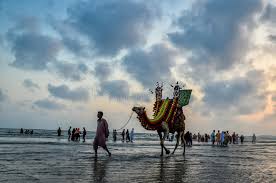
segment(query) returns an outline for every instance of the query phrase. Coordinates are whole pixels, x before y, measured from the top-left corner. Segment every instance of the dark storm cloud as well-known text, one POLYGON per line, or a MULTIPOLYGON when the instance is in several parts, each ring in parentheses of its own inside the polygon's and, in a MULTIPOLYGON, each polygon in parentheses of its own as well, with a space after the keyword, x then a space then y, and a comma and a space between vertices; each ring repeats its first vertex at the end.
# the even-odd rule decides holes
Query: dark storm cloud
POLYGON ((82 80, 84 75, 87 74, 89 69, 88 68, 86 64, 82 63, 78 63, 60 62, 56 62, 54 65, 54 69, 57 73, 57 74, 63 78, 68 79, 74 81, 78 81, 82 80))
POLYGON ((123 80, 114 80, 110 81, 104 81, 100 83, 101 87, 101 89, 99 93, 101 95, 107 95, 111 98, 121 99, 123 98, 127 99, 129 96, 129 85, 127 81, 123 80))
POLYGON ((204 65, 212 66, 212 68, 219 70, 227 69, 240 60, 246 54, 248 41, 250 32, 254 27, 254 15, 262 10, 262 1, 256 0, 257 1, 245 0, 242 1, 238 0, 224 1, 210 0, 208 1, 198 1, 191 10, 183 12, 181 17, 177 20, 176 24, 180 30, 169 34, 169 37, 173 44, 178 47, 192 52, 192 55, 188 62, 194 67, 204 65))
POLYGON ((88 101, 89 97, 89 93, 87 89, 83 88, 70 89, 68 86, 64 85, 55 86, 50 84, 48 84, 48 90, 52 96, 66 100, 77 101, 88 101))
POLYGON ((63 109, 65 106, 56 102, 52 100, 46 99, 41 99, 43 100, 38 100, 34 102, 34 105, 40 108, 46 109, 49 110, 54 110, 63 109))
POLYGON ((88 1, 84 2, 80 2, 68 9, 69 18, 66 22, 88 38, 93 46, 100 55, 113 55, 122 49, 127 49, 145 43, 146 39, 157 13, 155 12, 158 8, 149 7, 146 3, 142 3, 135 1, 88 1))
POLYGON ((43 35, 35 33, 22 33, 24 34, 14 35, 14 36, 11 41, 12 47, 12 52, 14 53, 15 59, 12 63, 11 65, 18 68, 22 69, 41 70, 47 69, 46 68, 48 63, 56 61, 56 57, 60 49, 60 45, 58 41, 46 35, 43 35))
POLYGON ((231 80, 226 80, 214 81, 207 83, 204 89, 205 96, 204 96, 203 100, 206 106, 208 106, 211 108, 222 110, 229 111, 234 108, 241 114, 247 114, 253 112, 255 112, 259 110, 264 109, 266 102, 266 96, 265 87, 266 85, 264 77, 264 72, 255 70, 254 71, 250 71, 243 77, 237 77, 231 80))
POLYGON ((35 83, 30 79, 25 79, 23 82, 23 86, 29 89, 40 89, 39 85, 35 83))
POLYGON ((46 69, 48 62, 55 62, 57 55, 61 48, 61 45, 59 40, 52 37, 48 35, 41 34, 41 22, 35 17, 22 16, 24 17, 17 19, 13 27, 9 29, 6 34, 6 38, 10 44, 12 53, 14 54, 15 60, 10 64, 13 66, 21 69, 38 70, 42 70, 46 69))
POLYGON ((176 53, 165 46, 160 44, 161 45, 156 45, 146 51, 142 50, 137 50, 132 52, 123 59, 123 64, 129 74, 131 75, 145 86, 147 87, 151 87, 158 81, 166 81, 170 80, 171 76, 171 72, 170 69, 175 63, 175 57, 176 53))
POLYGON ((92 51, 89 49, 89 45, 83 41, 81 41, 81 35, 76 32, 72 26, 66 21, 56 20, 56 19, 52 17, 53 18, 49 18, 49 22, 52 27, 61 37, 61 41, 65 48, 71 53, 73 53, 78 56, 85 56, 89 54, 87 53, 92 51))

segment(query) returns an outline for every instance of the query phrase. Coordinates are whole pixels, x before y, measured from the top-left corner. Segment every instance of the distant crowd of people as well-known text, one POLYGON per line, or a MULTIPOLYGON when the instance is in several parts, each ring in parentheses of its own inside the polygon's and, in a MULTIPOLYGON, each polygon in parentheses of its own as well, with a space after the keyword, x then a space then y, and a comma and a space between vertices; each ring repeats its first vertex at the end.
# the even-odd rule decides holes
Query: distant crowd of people
MULTIPOLYGON (((244 143, 244 139, 245 139, 244 135, 240 135, 234 132, 230 136, 229 131, 222 131, 221 133, 219 129, 217 132, 217 134, 215 130, 214 129, 210 136, 208 133, 203 134, 197 133, 199 134, 193 134, 189 131, 188 131, 184 134, 185 144, 189 146, 192 146, 193 144, 193 140, 196 140, 198 143, 203 142, 211 142, 213 146, 214 145, 221 146, 226 146, 229 144, 239 144, 239 141, 242 145, 244 143)), ((167 136, 167 140, 169 141, 173 141, 174 137, 174 134, 170 134, 167 136)), ((252 139, 252 143, 256 143, 256 136, 257 135, 253 134, 252 139)))
POLYGON ((24 132, 23 128, 20 129, 20 134, 28 134, 32 135, 33 134, 33 130, 27 129, 26 128, 24 132))
MULTIPOLYGON (((209 139, 212 143, 212 145, 216 145, 215 144, 219 146, 226 146, 229 144, 238 144, 239 142, 242 144, 244 143, 244 139, 245 139, 244 135, 240 135, 234 132, 230 136, 229 131, 222 131, 218 130, 216 134, 216 132, 214 129, 211 135, 210 135, 206 133, 203 135, 202 136, 199 132, 197 135, 195 133, 192 138, 195 140, 197 140, 199 142, 209 142, 209 139)), ((252 143, 256 143, 256 136, 257 135, 253 134, 252 139, 252 143)))

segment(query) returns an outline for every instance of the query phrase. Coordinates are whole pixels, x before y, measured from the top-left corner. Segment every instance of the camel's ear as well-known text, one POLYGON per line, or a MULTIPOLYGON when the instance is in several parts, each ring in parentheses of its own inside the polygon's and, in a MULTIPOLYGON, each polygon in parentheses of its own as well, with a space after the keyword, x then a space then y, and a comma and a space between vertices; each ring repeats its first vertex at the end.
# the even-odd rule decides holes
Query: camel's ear
POLYGON ((145 107, 143 107, 143 110, 145 110, 145 107))

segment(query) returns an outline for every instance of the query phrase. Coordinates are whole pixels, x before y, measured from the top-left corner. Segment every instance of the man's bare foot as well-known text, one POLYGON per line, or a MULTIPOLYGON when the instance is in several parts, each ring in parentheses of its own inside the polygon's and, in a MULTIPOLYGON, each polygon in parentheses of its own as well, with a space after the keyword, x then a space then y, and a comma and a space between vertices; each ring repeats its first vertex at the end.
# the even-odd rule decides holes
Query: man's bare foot
POLYGON ((109 154, 109 157, 111 157, 111 153, 109 152, 108 156, 109 154))

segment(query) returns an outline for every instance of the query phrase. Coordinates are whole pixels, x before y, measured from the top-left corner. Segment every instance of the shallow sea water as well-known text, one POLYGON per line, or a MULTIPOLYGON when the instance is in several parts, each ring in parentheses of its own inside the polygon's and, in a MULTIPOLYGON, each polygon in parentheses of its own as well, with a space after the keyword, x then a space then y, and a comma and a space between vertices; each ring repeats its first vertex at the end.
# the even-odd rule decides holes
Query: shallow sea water
MULTIPOLYGON (((55 136, 55 131, 39 130, 35 130, 34 136, 26 135, 18 135, 18 130, 10 129, 0 129, 0 182, 276 182, 276 137, 257 137, 258 142, 254 144, 247 142, 243 144, 233 145, 226 147, 214 147, 207 143, 197 143, 196 141, 192 147, 187 147, 185 158, 182 154, 182 149, 180 146, 174 155, 166 155, 160 158, 160 147, 157 135, 147 134, 136 134, 136 139, 134 143, 123 143, 120 141, 115 142, 109 141, 108 146, 112 153, 112 157, 108 157, 105 151, 99 149, 98 158, 95 157, 92 147, 93 132, 88 132, 88 139, 86 143, 78 142, 68 142, 65 135, 59 138, 55 136)), ((172 151, 174 146, 174 142, 165 141, 165 145, 172 151)))

